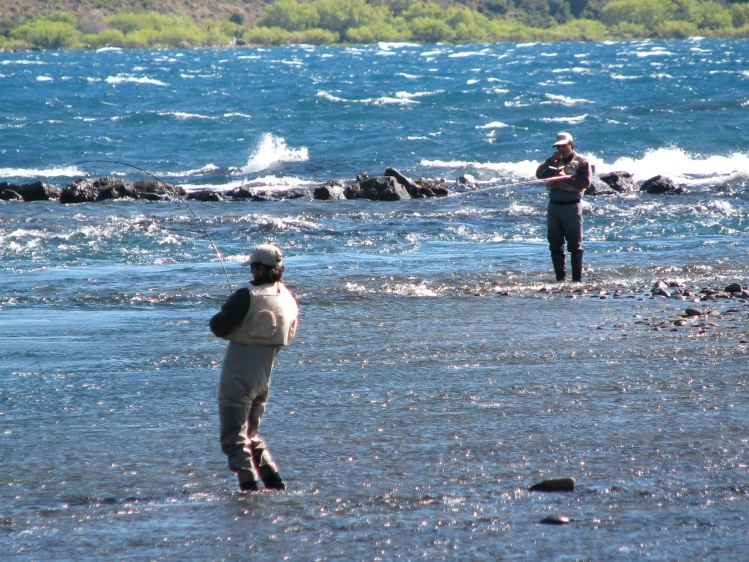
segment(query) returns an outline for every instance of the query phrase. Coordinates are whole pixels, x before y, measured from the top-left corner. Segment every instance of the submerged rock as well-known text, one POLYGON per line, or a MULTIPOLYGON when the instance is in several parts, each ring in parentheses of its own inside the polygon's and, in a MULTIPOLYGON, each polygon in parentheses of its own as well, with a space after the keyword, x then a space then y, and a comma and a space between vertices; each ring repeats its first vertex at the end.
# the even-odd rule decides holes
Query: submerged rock
POLYGON ((551 492, 563 492, 574 491, 575 487, 575 479, 571 477, 561 477, 542 481, 530 486, 529 491, 551 492))
POLYGON ((571 522, 570 518, 566 516, 555 515, 551 515, 539 521, 540 524, 559 525, 565 525, 571 522))

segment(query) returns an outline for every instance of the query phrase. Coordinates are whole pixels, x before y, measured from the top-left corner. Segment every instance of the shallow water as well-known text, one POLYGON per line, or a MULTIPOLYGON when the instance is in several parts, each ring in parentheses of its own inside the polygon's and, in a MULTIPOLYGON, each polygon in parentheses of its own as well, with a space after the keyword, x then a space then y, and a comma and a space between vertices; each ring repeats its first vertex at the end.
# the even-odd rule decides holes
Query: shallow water
MULTIPOLYGON (((299 337, 279 355, 263 429, 290 488, 286 493, 239 494, 218 447, 215 395, 224 343, 210 336, 206 323, 229 292, 221 268, 200 233, 180 233, 168 252, 160 247, 174 232, 133 228, 132 224, 173 220, 173 206, 122 202, 100 218, 77 211, 76 218, 58 218, 61 232, 42 235, 77 240, 55 267, 23 263, 4 274, 9 283, 1 312, 6 335, 2 356, 3 520, 5 547, 20 558, 142 558, 383 559, 430 557, 625 559, 642 555, 663 559, 721 559, 738 556, 748 543, 743 528, 746 509, 747 304, 733 299, 707 305, 724 313, 705 334, 694 328, 653 329, 693 302, 653 298, 637 276, 576 287, 510 280, 504 259, 543 260, 541 244, 520 245, 419 242, 370 254, 331 240, 340 234, 289 234, 321 249, 287 257, 287 279, 299 296, 303 314, 299 337), (563 494, 527 493, 532 483, 558 476, 576 477, 577 491, 563 494), (572 519, 564 528, 538 524, 550 514, 572 519), (97 231, 95 244, 70 231, 97 231), (92 223, 117 223, 113 234, 92 223)), ((335 226, 360 216, 362 207, 343 202, 325 207, 335 226)), ((300 203, 279 213, 310 218, 321 203, 300 203)), ((234 289, 242 280, 236 261, 226 264, 234 289)), ((9 207, 20 224, 32 205, 9 207)), ((212 224, 219 246, 230 245, 220 225, 212 224)), ((47 206, 52 216, 68 215, 69 208, 47 206)))

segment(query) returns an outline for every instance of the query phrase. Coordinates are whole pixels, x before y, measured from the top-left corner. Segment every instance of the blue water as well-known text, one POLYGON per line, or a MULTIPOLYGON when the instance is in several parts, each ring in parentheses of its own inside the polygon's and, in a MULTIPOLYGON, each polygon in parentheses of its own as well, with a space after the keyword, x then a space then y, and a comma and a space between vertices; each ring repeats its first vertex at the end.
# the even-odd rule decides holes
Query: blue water
POLYGON ((739 560, 748 549, 749 307, 743 297, 700 301, 700 290, 748 283, 749 42, 699 39, 672 42, 431 46, 392 44, 351 48, 300 47, 197 51, 121 51, 2 54, 0 60, 0 180, 23 183, 42 179, 63 187, 77 178, 116 175, 132 180, 147 179, 127 163, 191 190, 247 187, 262 192, 303 188, 396 167, 411 177, 452 180, 471 173, 482 189, 441 198, 393 202, 295 200, 209 203, 113 201, 82 205, 0 202, 0 530, 0 553, 16 560, 125 559, 392 560, 396 559, 553 560, 739 560), (207 320, 248 276, 240 266, 255 244, 269 240, 281 243, 287 254, 286 280, 299 297, 303 316, 297 339, 279 355, 262 430, 288 484, 288 491, 240 495, 219 449, 216 392, 225 343, 208 332, 207 320), (544 186, 525 185, 560 129, 572 133, 599 173, 624 169, 641 181, 661 173, 687 188, 682 196, 632 194, 590 197, 584 201, 586 266, 583 285, 553 285, 545 234, 544 186), (534 482, 562 475, 576 478, 576 492, 540 495, 526 491, 534 482), (712 314, 677 324, 689 305, 712 314), (566 526, 541 525, 550 514, 570 517, 566 526), (670 284, 668 298, 652 296, 657 281, 670 284))

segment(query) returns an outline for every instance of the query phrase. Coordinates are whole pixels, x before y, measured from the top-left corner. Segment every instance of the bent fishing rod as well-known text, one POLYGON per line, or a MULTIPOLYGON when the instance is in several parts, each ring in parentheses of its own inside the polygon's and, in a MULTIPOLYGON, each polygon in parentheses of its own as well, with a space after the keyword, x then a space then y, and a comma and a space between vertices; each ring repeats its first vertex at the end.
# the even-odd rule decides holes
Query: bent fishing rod
MULTIPOLYGON (((184 199, 179 199, 185 206, 189 212, 198 223, 212 246, 219 260, 228 284, 230 294, 234 292, 230 280, 222 255, 207 229, 204 223, 187 203, 184 199)), ((168 189, 173 187, 160 178, 148 171, 135 165, 117 160, 98 159, 88 160, 73 162, 73 165, 92 163, 112 163, 132 168, 154 179, 168 189)))

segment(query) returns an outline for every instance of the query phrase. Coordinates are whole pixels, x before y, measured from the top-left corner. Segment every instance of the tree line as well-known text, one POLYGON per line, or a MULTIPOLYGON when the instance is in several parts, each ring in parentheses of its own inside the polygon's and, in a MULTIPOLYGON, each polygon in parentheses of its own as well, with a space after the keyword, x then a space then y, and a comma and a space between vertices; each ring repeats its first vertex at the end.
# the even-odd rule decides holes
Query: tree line
POLYGON ((239 14, 226 20, 210 19, 195 20, 184 13, 161 14, 153 12, 116 14, 102 19, 94 26, 69 12, 58 12, 24 21, 0 20, 0 49, 7 51, 35 49, 162 48, 200 48, 236 45, 335 44, 369 44, 378 42, 457 43, 663 39, 695 37, 749 38, 749 2, 702 0, 484 0, 474 8, 456 4, 445 8, 436 3, 411 0, 277 0, 267 7, 258 21, 248 26, 239 14))

